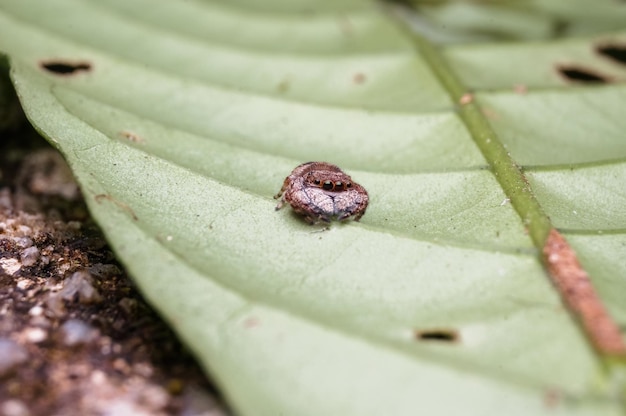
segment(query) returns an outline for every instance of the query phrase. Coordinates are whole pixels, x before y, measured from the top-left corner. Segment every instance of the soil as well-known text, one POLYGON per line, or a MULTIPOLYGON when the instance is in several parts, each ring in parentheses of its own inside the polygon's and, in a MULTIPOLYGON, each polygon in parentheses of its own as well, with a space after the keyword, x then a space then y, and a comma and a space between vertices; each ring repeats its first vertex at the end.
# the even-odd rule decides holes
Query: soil
POLYGON ((28 124, 19 112, 13 112, 11 120, 0 123, 0 416, 47 415, 186 415, 223 416, 229 413, 198 365, 168 327, 145 302, 108 246, 101 232, 90 217, 71 172, 58 152, 49 146, 28 124))

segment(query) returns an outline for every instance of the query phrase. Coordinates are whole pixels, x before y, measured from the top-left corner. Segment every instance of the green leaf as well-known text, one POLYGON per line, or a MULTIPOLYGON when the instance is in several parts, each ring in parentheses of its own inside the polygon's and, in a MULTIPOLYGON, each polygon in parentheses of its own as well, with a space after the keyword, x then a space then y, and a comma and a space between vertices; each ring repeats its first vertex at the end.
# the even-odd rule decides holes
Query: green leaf
MULTIPOLYGON (((624 85, 577 86, 559 71, 563 63, 587 66, 613 80, 626 79, 626 66, 589 51, 604 40, 626 42, 626 34, 527 43, 436 46, 411 34, 377 4, 357 0, 234 2, 142 0, 60 1, 6 0, 0 6, 0 47, 10 58, 15 86, 31 122, 64 153, 79 181, 90 209, 144 293, 192 349, 240 415, 531 414, 617 415, 624 412, 623 364, 604 363, 562 303, 539 259, 541 234, 551 225, 559 227, 577 251, 611 314, 622 326, 626 325, 624 248, 626 241, 625 190, 624 85), (307 225, 287 208, 275 213, 273 197, 285 177, 298 163, 322 159, 340 165, 368 190, 372 202, 360 223, 332 224, 329 231, 307 225), (538 201, 535 217, 519 215, 525 208, 510 196, 526 192, 498 175, 520 164, 538 201), (461 108, 457 101, 462 90, 474 90, 474 104, 461 108), (489 152, 491 142, 510 153, 489 152)), ((516 21, 523 28, 530 20, 523 16, 516 21)))

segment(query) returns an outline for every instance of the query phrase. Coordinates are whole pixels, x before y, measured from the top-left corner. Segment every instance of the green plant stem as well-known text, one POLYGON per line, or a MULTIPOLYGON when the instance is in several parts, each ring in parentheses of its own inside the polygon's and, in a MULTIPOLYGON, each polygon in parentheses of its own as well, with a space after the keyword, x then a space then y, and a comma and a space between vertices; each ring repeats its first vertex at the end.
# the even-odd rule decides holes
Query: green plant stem
POLYGON ((429 64, 435 74, 447 90, 453 102, 458 103, 458 114, 466 125, 474 141, 486 159, 493 173, 515 209, 522 219, 535 246, 541 251, 545 243, 552 226, 550 219, 544 212, 534 195, 520 167, 513 159, 490 125, 485 115, 474 101, 470 91, 465 88, 441 54, 438 49, 426 41, 413 34, 413 38, 422 56, 429 64), (466 97, 469 102, 462 104, 462 97, 466 97))

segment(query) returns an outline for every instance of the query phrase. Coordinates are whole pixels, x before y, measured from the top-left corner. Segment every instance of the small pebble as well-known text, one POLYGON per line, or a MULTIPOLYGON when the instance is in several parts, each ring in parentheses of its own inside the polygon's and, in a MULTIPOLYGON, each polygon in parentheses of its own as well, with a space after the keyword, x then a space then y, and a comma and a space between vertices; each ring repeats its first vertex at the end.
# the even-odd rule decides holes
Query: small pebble
POLYGON ((89 343, 96 339, 98 331, 88 324, 78 319, 70 319, 63 324, 60 329, 63 337, 63 343, 70 347, 89 343))
POLYGON ((149 378, 153 375, 154 371, 153 367, 149 364, 144 362, 142 363, 138 363, 133 365, 132 369, 134 373, 141 376, 145 378, 149 378))
POLYGON ((33 244, 33 240, 27 237, 14 237, 13 240, 18 247, 23 248, 27 248, 31 247, 33 244))
POLYGON ((21 259, 22 265, 28 267, 34 265, 40 257, 40 253, 39 249, 35 246, 33 246, 26 248, 21 254, 21 259))
POLYGON ((26 235, 30 235, 32 232, 32 228, 28 226, 24 225, 20 225, 19 224, 18 229, 22 234, 26 235))
POLYGON ((29 310, 28 314, 33 317, 40 316, 43 314, 44 310, 42 306, 38 305, 36 305, 29 310))
POLYGON ((28 408, 25 403, 19 400, 15 399, 10 399, 3 402, 0 408, 0 413, 4 416, 28 416, 31 414, 28 408))
POLYGON ((2 268, 6 274, 10 275, 14 275, 15 273, 21 269, 22 265, 19 260, 18 260, 14 258, 0 258, 0 268, 2 268))
POLYGON ((31 280, 27 279, 18 279, 17 283, 16 284, 17 287, 22 290, 27 290, 33 283, 31 280))
POLYGON ((51 293, 47 298, 45 302, 48 311, 52 316, 61 317, 65 315, 66 311, 64 303, 62 298, 59 293, 51 293))
POLYGON ((99 370, 94 370, 92 373, 90 378, 92 383, 97 386, 103 385, 106 381, 107 377, 105 373, 103 371, 99 370))
POLYGON ((40 343, 46 340, 48 336, 48 332, 41 328, 34 327, 32 328, 28 328, 24 330, 24 334, 27 341, 31 343, 40 343))
POLYGON ((25 348, 16 342, 6 338, 0 338, 0 377, 3 377, 12 372, 16 367, 25 362, 28 358, 28 354, 25 348))
POLYGON ((50 329, 51 327, 51 323, 49 319, 45 316, 41 315, 42 316, 36 316, 32 317, 30 321, 30 325, 46 329, 50 329))
POLYGON ((102 299, 96 288, 92 285, 93 281, 92 277, 88 271, 76 271, 64 284, 64 287, 61 292, 62 299, 73 300, 78 297, 79 302, 84 303, 97 302, 102 299))
POLYGON ((142 389, 138 398, 140 402, 155 410, 159 410, 164 408, 168 404, 170 396, 167 391, 163 388, 159 386, 153 385, 148 385, 142 389))

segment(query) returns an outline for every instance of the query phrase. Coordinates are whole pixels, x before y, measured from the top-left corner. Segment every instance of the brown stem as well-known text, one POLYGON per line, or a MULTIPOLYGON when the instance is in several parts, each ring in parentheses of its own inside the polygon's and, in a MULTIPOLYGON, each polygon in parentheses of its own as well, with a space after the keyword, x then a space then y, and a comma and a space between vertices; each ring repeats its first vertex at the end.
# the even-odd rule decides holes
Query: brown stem
POLYGON ((593 287, 588 275, 579 262, 574 251, 560 233, 552 228, 543 249, 543 259, 553 283, 557 288, 564 301, 579 320, 583 328, 594 346, 601 354, 613 356, 626 356, 626 346, 618 326, 608 313, 593 287))

